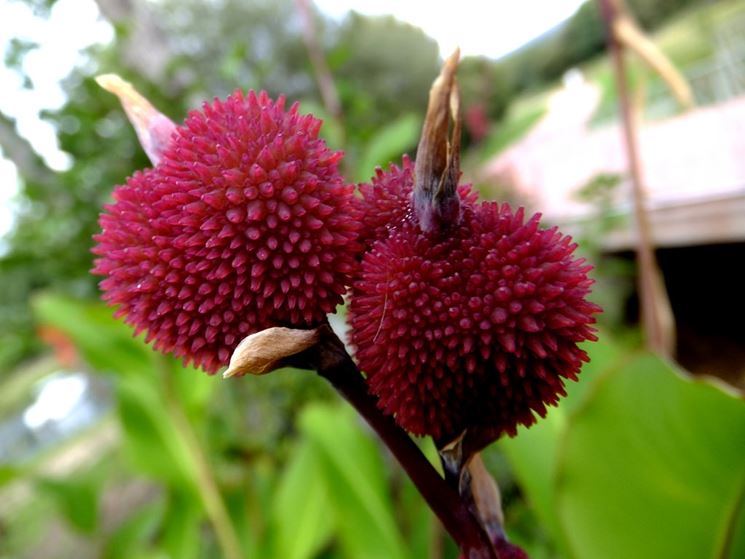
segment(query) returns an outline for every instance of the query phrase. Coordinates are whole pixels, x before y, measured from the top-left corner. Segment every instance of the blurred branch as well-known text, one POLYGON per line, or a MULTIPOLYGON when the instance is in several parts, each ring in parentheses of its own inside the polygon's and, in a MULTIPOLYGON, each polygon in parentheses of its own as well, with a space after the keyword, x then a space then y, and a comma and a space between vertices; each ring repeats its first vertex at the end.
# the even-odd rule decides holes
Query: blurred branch
POLYGON ((238 536, 229 513, 223 501, 217 482, 214 477, 207 457, 196 434, 178 397, 174 392, 172 387, 173 377, 164 365, 164 357, 158 353, 157 357, 162 369, 161 380, 164 386, 165 398, 165 408, 171 419, 178 435, 187 449, 195 468, 195 483, 207 515, 213 528, 224 559, 242 559, 243 555, 240 545, 238 536))
POLYGON ((411 438, 393 419, 378 408, 376 396, 371 395, 361 373, 348 353, 344 345, 327 324, 312 330, 273 327, 250 335, 243 340, 234 351, 228 368, 223 374, 224 379, 247 374, 266 374, 284 366, 293 366, 300 369, 314 369, 336 389, 370 425, 400 464, 431 509, 469 559, 499 559, 481 525, 457 490, 441 477, 411 438))
POLYGON ((54 173, 45 164, 42 159, 36 152, 28 141, 19 134, 16 128, 14 120, 0 113, 0 143, 4 156, 16 165, 19 175, 33 182, 44 183, 53 179, 54 173))
POLYGON ((670 60, 654 42, 650 40, 638 26, 628 11, 621 7, 622 11, 618 15, 613 24, 614 35, 619 42, 633 51, 655 72, 663 79, 680 105, 687 109, 693 107, 695 103, 692 91, 684 76, 677 69, 670 60))
POLYGON ((312 12, 308 0, 296 0, 296 4, 303 23, 303 37, 319 88, 324 105, 329 114, 338 120, 341 116, 341 106, 332 74, 326 60, 319 42, 312 12))
POLYGON ((124 42, 123 59, 128 67, 137 73, 143 75, 155 83, 162 83, 165 69, 172 57, 172 53, 164 34, 146 2, 139 0, 96 0, 99 9, 106 19, 116 26, 125 25, 129 31, 124 42))
POLYGON ((627 79, 623 45, 615 33, 615 23, 624 10, 621 0, 598 0, 601 14, 606 27, 608 46, 615 77, 622 122, 622 129, 628 162, 632 189, 633 204, 638 236, 636 247, 639 271, 638 284, 642 322, 648 348, 652 351, 664 356, 671 356, 674 346, 674 325, 671 320, 665 324, 665 309, 671 307, 656 260, 650 226, 645 206, 645 193, 642 186, 642 173, 637 141, 636 121, 633 114, 627 79))
POLYGON ((482 525, 489 535, 490 539, 494 541, 504 537, 504 516, 500 490, 494 478, 487 470, 480 453, 475 453, 469 462, 467 468, 470 479, 470 485, 468 492, 478 513, 482 525))
POLYGON ((323 327, 319 329, 320 337, 314 364, 320 376, 324 378, 348 401, 373 429, 402 466, 424 499, 459 546, 466 558, 473 559, 499 559, 497 554, 487 536, 458 493, 440 476, 408 434, 397 425, 392 417, 383 413, 377 406, 376 398, 370 394, 364 379, 359 370, 347 352, 344 345, 329 327, 323 327))

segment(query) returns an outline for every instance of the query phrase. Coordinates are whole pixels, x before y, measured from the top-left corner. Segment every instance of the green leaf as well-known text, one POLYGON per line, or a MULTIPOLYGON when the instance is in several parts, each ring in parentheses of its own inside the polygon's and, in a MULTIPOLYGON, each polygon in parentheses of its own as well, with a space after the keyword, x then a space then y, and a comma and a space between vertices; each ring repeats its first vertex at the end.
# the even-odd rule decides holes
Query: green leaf
POLYGON ((200 525, 204 517, 203 510, 200 502, 195 498, 193 494, 176 489, 169 492, 164 519, 168 520, 163 524, 162 545, 169 557, 181 559, 196 559, 200 556, 202 536, 200 532, 200 525))
POLYGON ((124 431, 124 447, 132 463, 143 472, 162 480, 175 487, 193 488, 196 478, 196 467, 191 454, 167 411, 159 394, 150 383, 122 379, 118 384, 119 417, 124 431))
POLYGON ((302 413, 300 419, 301 429, 318 451, 323 463, 330 499, 335 508, 339 537, 346 556, 358 559, 395 559, 404 558, 408 555, 397 527, 380 452, 371 437, 363 432, 356 417, 347 406, 343 408, 326 404, 317 404, 307 407, 302 413))
POLYGON ((0 488, 6 485, 11 483, 19 477, 21 476, 21 471, 14 467, 9 465, 4 464, 0 466, 0 488))
POLYGON ((208 375, 196 368, 191 366, 184 367, 180 361, 172 357, 159 355, 164 372, 167 376, 167 380, 180 404, 185 410, 188 416, 199 422, 203 420, 208 405, 219 383, 216 377, 208 375))
POLYGON ((65 332, 72 340, 87 362, 98 370, 118 373, 116 386, 120 420, 123 428, 125 448, 134 465, 142 471, 177 487, 193 487, 196 472, 193 459, 164 402, 173 397, 189 412, 196 414, 203 411, 216 384, 210 377, 190 368, 185 369, 174 359, 155 352, 141 340, 134 338, 130 327, 113 318, 111 309, 97 303, 91 303, 51 294, 36 297, 34 304, 38 319, 65 332), (175 395, 167 395, 164 391, 163 376, 159 373, 166 375, 175 395))
POLYGON ((644 355, 599 380, 592 394, 572 417, 559 455, 556 500, 559 518, 574 558, 647 558, 674 557, 678 559, 735 558, 742 548, 742 535, 736 532, 743 526, 743 493, 745 486, 745 400, 705 381, 692 379, 658 358, 644 355))
POLYGON ((399 501, 400 518, 398 522, 404 535, 410 550, 410 557, 432 557, 434 553, 433 544, 435 540, 435 534, 437 530, 444 532, 439 537, 447 538, 441 525, 414 485, 402 471, 401 476, 401 487, 399 501))
POLYGON ((331 149, 342 149, 344 142, 344 131, 339 121, 331 116, 328 112, 321 104, 311 100, 303 100, 301 104, 301 111, 305 114, 310 114, 323 121, 319 134, 326 142, 331 149))
POLYGON ((233 524, 239 537, 244 556, 248 558, 261 557, 275 557, 271 529, 272 514, 279 476, 276 463, 269 454, 261 453, 251 458, 250 463, 243 461, 235 465, 242 469, 249 466, 242 483, 230 483, 223 485, 223 495, 233 524))
POLYGON ((205 407, 217 384, 213 378, 192 367, 184 367, 179 359, 160 354, 145 344, 141 336, 136 338, 131 327, 113 317, 113 309, 102 304, 78 300, 56 294, 46 293, 35 298, 34 305, 38 319, 43 323, 53 326, 68 335, 88 363, 99 371, 113 372, 130 377, 138 375, 152 377, 160 367, 170 375, 171 384, 183 405, 190 410, 200 410, 205 407))
POLYGON ((567 382, 567 396, 560 402, 558 407, 551 407, 546 417, 530 428, 519 428, 517 437, 502 439, 498 444, 508 457, 516 477, 541 523, 559 548, 567 552, 563 531, 558 522, 555 505, 555 483, 557 458, 561 442, 567 428, 569 414, 584 401, 587 394, 600 376, 619 361, 622 351, 605 337, 601 335, 601 341, 587 346, 591 359, 590 363, 584 365, 578 382, 567 382))
POLYGON ((530 108, 530 109, 519 114, 509 114, 495 129, 484 142, 480 150, 480 154, 482 161, 486 160, 497 155, 512 144, 519 140, 530 131, 547 112, 545 106, 539 106, 530 108))
POLYGON ((738 558, 745 557, 745 485, 739 489, 739 501, 735 502, 731 512, 732 523, 728 523, 729 533, 725 534, 722 543, 721 557, 738 558))
POLYGON ((128 559, 134 557, 143 558, 163 519, 164 512, 163 499, 157 498, 152 502, 147 504, 132 512, 128 518, 112 532, 103 546, 102 559, 128 559))
POLYGON ((38 479, 36 486, 38 490, 48 495, 71 526, 82 533, 90 535, 94 533, 98 525, 98 500, 97 496, 99 492, 96 484, 91 479, 74 479, 68 478, 64 480, 48 479, 38 479))
POLYGON ((560 548, 563 535, 555 514, 554 491, 554 482, 557 451, 560 438, 566 426, 566 413, 559 408, 550 410, 547 416, 528 430, 520 429, 516 438, 500 440, 499 446, 506 453, 517 479, 536 515, 545 529, 560 548))
POLYGON ((359 182, 368 181, 373 174, 376 166, 385 165, 392 161, 397 163, 405 151, 416 146, 421 128, 421 120, 415 114, 405 114, 377 131, 369 141, 360 158, 357 168, 356 180, 359 182))
POLYGON ((271 518, 275 540, 275 548, 273 556, 288 559, 304 559, 314 557, 330 540, 333 529, 333 511, 330 505, 327 487, 323 475, 322 464, 317 448, 306 441, 302 441, 293 449, 293 454, 278 484, 272 506, 271 518))

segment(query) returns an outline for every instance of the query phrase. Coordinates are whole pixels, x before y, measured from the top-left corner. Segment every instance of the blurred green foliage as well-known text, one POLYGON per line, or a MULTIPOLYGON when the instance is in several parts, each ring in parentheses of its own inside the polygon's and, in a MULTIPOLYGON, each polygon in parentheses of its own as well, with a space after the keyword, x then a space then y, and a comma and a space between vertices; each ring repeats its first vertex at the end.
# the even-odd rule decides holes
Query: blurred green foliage
MULTIPOLYGON (((6 319, 0 323, 0 375, 40 349, 28 302, 35 291, 50 288, 76 296, 96 297, 96 278, 90 275, 92 236, 98 230, 97 217, 112 190, 136 170, 150 166, 116 99, 96 85, 91 76, 115 71, 134 84, 151 102, 178 123, 189 109, 214 96, 224 96, 238 88, 265 89, 274 96, 285 94, 325 120, 324 134, 334 148, 346 150, 345 173, 362 181, 371 178, 376 165, 400 160, 401 154, 416 149, 421 111, 431 82, 438 70, 437 45, 420 30, 390 18, 351 17, 337 27, 317 15, 319 33, 327 49, 342 102, 341 121, 324 113, 301 34, 302 23, 291 0, 222 1, 220 7, 198 1, 137 4, 129 17, 148 18, 115 20, 116 40, 109 46, 92 48, 84 65, 72 71, 64 86, 70 97, 61 109, 43 115, 57 130, 61 149, 72 157, 69 170, 53 173, 19 136, 17 141, 31 157, 19 171, 22 179, 21 202, 14 229, 5 241, 8 248, 0 257, 0 314, 6 319), (141 52, 141 43, 152 46, 151 52, 141 52), (143 26, 151 35, 136 35, 143 26), (409 56, 399 56, 402 48, 409 56)), ((22 71, 21 60, 34 46, 18 41, 12 55, 16 70, 22 71)), ((0 114, 9 129, 14 121, 0 114)))
MULTIPOLYGON (((99 3, 114 25, 116 39, 109 45, 90 49, 82 66, 72 70, 64 86, 69 99, 61 109, 42 115, 57 128, 60 148, 72 158, 69 170, 53 173, 19 135, 17 142, 28 156, 20 168, 22 191, 14 230, 4 241, 8 248, 0 256, 0 316, 0 373, 40 350, 28 302, 35 290, 51 288, 78 296, 95 297, 95 279, 88 274, 92 262, 90 237, 97 231, 97 215, 115 185, 148 163, 115 99, 95 85, 90 76, 113 71, 125 77, 175 121, 181 121, 187 110, 214 96, 224 96, 238 88, 265 89, 274 96, 285 94, 325 120, 324 135, 334 148, 345 150, 344 171, 359 182, 373 175, 374 166, 400 161, 401 154, 414 151, 429 86, 439 67, 437 45, 419 29, 389 17, 366 17, 353 13, 338 25, 312 12, 317 37, 326 55, 341 102, 341 118, 325 112, 302 37, 303 21, 292 0, 222 0, 218 3, 167 0, 162 2, 99 3)), ((597 54, 602 47, 602 33, 594 2, 588 2, 569 20, 554 31, 498 62, 477 58, 464 58, 460 73, 465 111, 475 107, 476 120, 487 127, 481 155, 492 155, 540 118, 540 109, 503 127, 494 127, 512 101, 528 89, 546 85, 570 67, 597 54)), ((630 5, 645 26, 654 27, 674 13, 701 0, 631 0, 630 5)), ((23 74, 23 59, 36 45, 15 39, 6 50, 6 65, 23 74)), ((39 17, 48 17, 54 1, 18 0, 27 3, 39 17)), ((0 124, 12 130, 13 120, 0 113, 0 124)))
MULTIPOLYGON (((598 2, 588 1, 582 5, 573 17, 536 40, 523 47, 504 60, 504 72, 508 79, 508 89, 512 95, 545 86, 561 77, 567 70, 592 58, 603 51, 605 47, 605 34, 603 24, 599 16, 598 2)), ((674 15, 691 6, 706 4, 708 0, 626 0, 627 5, 644 29, 653 30, 674 15)))
POLYGON ((77 156, 70 170, 56 173, 46 168, 38 157, 33 163, 37 172, 23 174, 22 206, 14 229, 7 240, 10 249, 1 257, 0 278, 0 313, 5 319, 0 326, 0 375, 11 364, 37 350, 28 302, 33 292, 38 288, 50 286, 72 294, 94 296, 96 282, 87 272, 92 264, 89 250, 92 235, 97 231, 97 210, 109 199, 110 185, 120 182, 132 169, 133 165, 145 165, 146 161, 123 114, 101 95, 98 86, 91 80, 76 74, 69 81, 75 84, 76 95, 59 114, 47 116, 58 126, 61 149, 77 156))
POLYGON ((497 443, 508 457, 523 489, 562 557, 591 558, 654 558, 665 557, 696 558, 737 558, 742 553, 745 536, 745 447, 737 442, 745 438, 745 400, 741 394, 714 382, 696 379, 657 357, 619 347, 603 336, 603 342, 588 347, 592 361, 583 368, 581 383, 568 385, 569 396, 542 421, 529 430, 522 430, 517 437, 497 443))
MULTIPOLYGON (((343 106, 343 116, 348 135, 363 141, 369 140, 380 128, 389 124, 396 117, 410 113, 421 115, 426 106, 428 93, 432 81, 439 71, 438 44, 421 30, 408 24, 402 23, 391 16, 367 17, 352 12, 341 25, 327 56, 343 106)), ((413 136, 414 143, 404 147, 414 147, 418 136, 413 136)), ((368 169, 368 179, 373 172, 368 169)))
POLYGON ((604 251, 601 243, 609 235, 622 229, 628 225, 629 215, 618 210, 619 190, 622 180, 621 175, 600 173, 577 191, 575 197, 578 201, 586 203, 591 210, 590 214, 583 220, 576 239, 581 255, 595 266, 593 273, 596 283, 591 298, 604 309, 599 319, 605 328, 611 329, 617 333, 625 329, 626 315, 626 303, 634 292, 635 270, 634 262, 604 251))
MULTIPOLYGON (((434 520, 423 501, 402 500, 415 492, 409 481, 401 476, 392 492, 392 466, 378 443, 347 405, 329 401, 325 382, 305 371, 287 370, 263 377, 224 381, 216 379, 151 350, 102 305, 49 295, 37 298, 34 305, 40 321, 64 332, 74 343, 86 365, 109 377, 115 388, 118 405, 114 415, 124 460, 122 478, 153 487, 133 511, 103 506, 120 490, 95 467, 72 478, 55 479, 34 474, 34 467, 23 475, 34 482, 34 492, 51 503, 56 513, 78 537, 88 541, 101 557, 227 557, 217 526, 226 526, 239 542, 239 556, 304 558, 317 557, 408 558, 432 555, 434 520), (284 404, 271 393, 276 390, 301 399, 284 404), (404 510, 419 522, 404 525, 397 521, 404 510), (262 420, 279 417, 288 424, 275 426, 262 420)), ((0 540, 0 558, 33 556, 33 539, 22 541, 0 540)), ((3 481, 7 485, 21 474, 8 467, 3 481)), ((72 550, 58 549, 59 558, 72 550)), ((122 470, 109 462, 106 469, 122 470)))
MULTIPOLYGON (((15 536, 0 541, 0 557, 34 557, 33 535, 58 518, 76 535, 72 545, 91 550, 75 557, 228 557, 216 527, 226 519, 244 557, 402 558, 452 556, 455 552, 413 487, 347 405, 332 400, 322 380, 308 372, 288 370, 265 376, 220 381, 152 351, 101 305, 48 295, 35 300, 39 320, 68 334, 89 366, 109 376, 115 387, 118 404, 114 417, 119 439, 97 462, 70 478, 50 478, 25 467, 24 479, 33 481, 33 492, 51 507, 40 515, 36 500, 17 505, 13 515, 0 520, 15 536), (117 495, 134 484, 148 487, 137 502, 117 505, 117 495), (26 518, 28 508, 36 512, 38 526, 25 538, 14 518, 26 518), (280 403, 271 393, 277 389, 297 398, 286 406, 280 403), (284 425, 265 424, 262 419, 283 415, 284 425)), ((745 401, 742 396, 707 381, 694 380, 664 361, 615 344, 603 334, 602 341, 588 346, 592 360, 583 370, 580 383, 569 383, 567 398, 537 425, 486 450, 486 461, 504 475, 500 456, 506 455, 517 483, 500 479, 504 492, 508 532, 535 557, 738 558, 745 542, 745 447, 736 443, 745 437, 745 401)), ((18 480, 19 470, 7 467, 2 475, 5 486, 18 480)), ((55 557, 67 556, 61 547, 55 557)))
MULTIPOLYGON (((333 148, 346 150, 345 173, 359 182, 370 176, 374 167, 414 151, 429 86, 438 68, 436 44, 419 30, 391 19, 353 15, 339 25, 314 16, 342 103, 341 118, 326 114, 309 64, 293 2, 222 0, 216 3, 164 0, 138 14, 154 29, 153 60, 132 59, 131 45, 143 20, 117 19, 114 43, 90 50, 86 64, 72 72, 65 85, 69 98, 63 109, 44 115, 57 129, 61 148, 71 156, 71 168, 56 174, 36 155, 22 171, 21 212, 0 264, 0 378, 7 376, 15 363, 41 350, 34 329, 49 325, 73 342, 83 368, 110 380, 117 402, 109 417, 80 437, 83 443, 112 428, 114 445, 88 448, 91 460, 71 474, 53 475, 44 468, 51 456, 0 467, 0 497, 7 505, 0 517, 0 558, 69 557, 197 559, 228 556, 233 544, 244 557, 321 558, 454 557, 455 551, 415 489, 369 431, 320 379, 307 372, 284 370, 265 377, 221 381, 151 351, 97 302, 89 250, 97 216, 113 188, 135 170, 149 165, 115 98, 100 90, 90 77, 99 72, 119 72, 176 121, 205 98, 251 87, 285 94, 326 121, 322 132, 333 148)), ((690 378, 666 363, 604 339, 590 348, 592 359, 562 405, 536 426, 487 450, 484 457, 504 491, 509 535, 537 558, 743 557, 745 540, 745 406, 742 396, 690 378)), ((480 103, 491 125, 505 115, 512 100, 530 88, 545 86, 569 67, 597 53, 602 45, 594 3, 589 1, 564 27, 498 63, 480 59, 464 59, 461 75, 465 107, 480 103)), ((533 108, 485 136, 479 149, 491 155, 522 135, 544 112, 533 108)), ((615 224, 606 203, 613 190, 613 177, 602 177, 584 192, 599 210, 595 239, 615 224)), ((689 1, 631 1, 643 24, 652 27, 689 1)), ((21 71, 21 60, 35 45, 17 41, 5 63, 21 71)), ((52 0, 26 0, 42 18, 48 16, 52 0)))

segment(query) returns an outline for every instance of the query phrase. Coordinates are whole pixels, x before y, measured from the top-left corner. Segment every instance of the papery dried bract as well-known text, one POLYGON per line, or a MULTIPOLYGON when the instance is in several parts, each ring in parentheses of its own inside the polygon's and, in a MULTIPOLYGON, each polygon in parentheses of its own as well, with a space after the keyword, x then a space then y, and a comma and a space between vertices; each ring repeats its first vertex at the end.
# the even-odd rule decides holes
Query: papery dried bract
POLYGON ((120 100, 127 116, 135 130, 142 146, 152 163, 157 166, 163 153, 170 143, 172 135, 176 128, 175 124, 166 116, 161 113, 129 83, 116 74, 105 74, 97 77, 96 82, 104 89, 116 95, 120 100))
POLYGON ((245 338, 234 351, 227 369, 223 374, 223 378, 239 377, 247 374, 258 375, 267 374, 278 368, 282 367, 288 358, 308 349, 318 342, 319 334, 317 329, 309 330, 294 329, 281 327, 273 327, 253 334, 245 338))
MULTIPOLYGON (((414 190, 414 165, 408 156, 404 155, 400 166, 391 163, 388 169, 377 168, 370 182, 361 184, 359 188, 363 196, 357 200, 361 211, 362 228, 360 232, 360 240, 366 249, 370 248, 374 242, 388 237, 392 230, 396 228, 408 218, 413 215, 412 195, 414 190)), ((470 184, 462 184, 457 187, 461 205, 473 206, 478 201, 478 194, 470 184)))

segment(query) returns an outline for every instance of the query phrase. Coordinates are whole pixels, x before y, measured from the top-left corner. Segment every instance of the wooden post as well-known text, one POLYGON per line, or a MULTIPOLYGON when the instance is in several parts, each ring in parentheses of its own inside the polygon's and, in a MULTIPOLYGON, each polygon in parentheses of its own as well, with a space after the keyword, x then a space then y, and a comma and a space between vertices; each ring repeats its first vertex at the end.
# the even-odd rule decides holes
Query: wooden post
POLYGON ((661 274, 657 266, 650 226, 645 206, 645 193, 642 186, 642 173, 638 150, 636 124, 632 110, 626 73, 623 44, 619 40, 615 32, 615 24, 621 14, 621 8, 619 0, 598 0, 607 35, 608 47, 616 82, 624 143, 628 161, 629 172, 632 188, 633 205, 638 237, 636 247, 638 266, 638 286, 642 324, 647 346, 650 350, 665 356, 672 356, 674 339, 671 319, 666 326, 664 318, 665 310, 670 308, 661 274))

